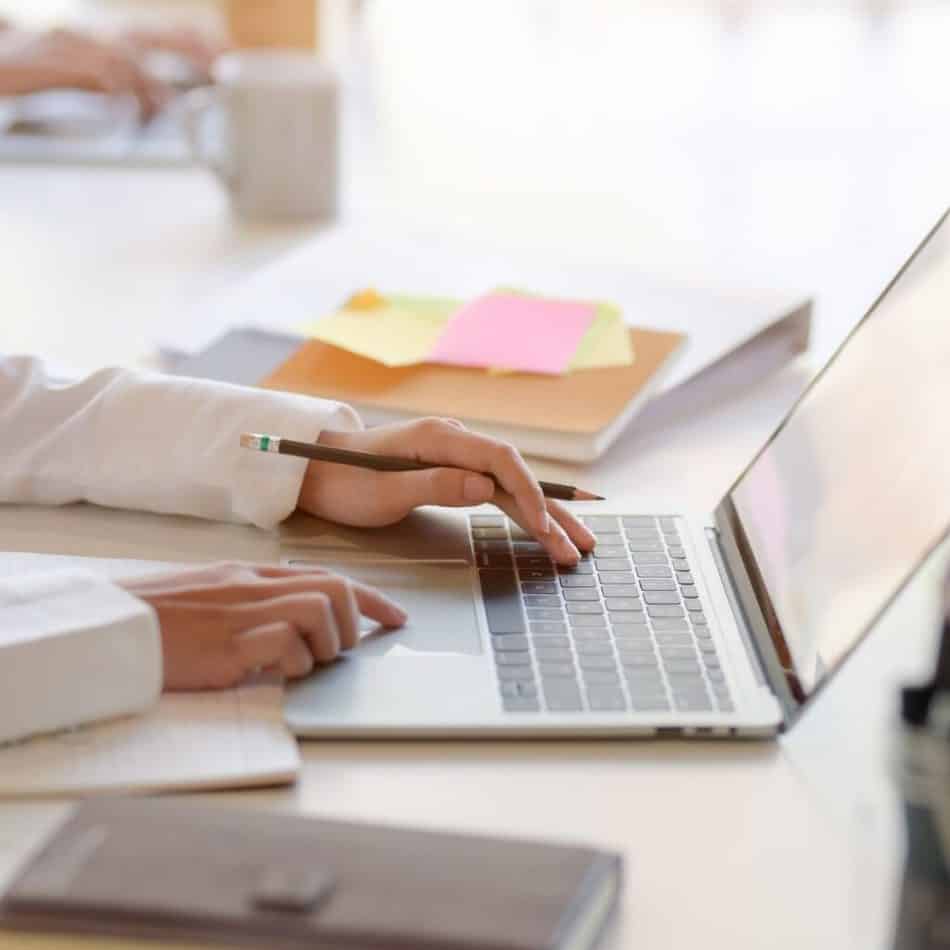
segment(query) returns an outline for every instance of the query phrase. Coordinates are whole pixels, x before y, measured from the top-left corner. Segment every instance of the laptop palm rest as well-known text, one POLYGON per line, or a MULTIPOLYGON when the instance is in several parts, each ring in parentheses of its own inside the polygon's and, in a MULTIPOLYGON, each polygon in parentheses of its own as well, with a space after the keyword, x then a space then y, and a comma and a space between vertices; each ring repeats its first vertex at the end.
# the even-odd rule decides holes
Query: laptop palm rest
MULTIPOLYGON (((370 624, 357 646, 288 689, 284 715, 293 729, 302 734, 403 725, 424 726, 469 720, 495 701, 493 679, 487 676, 475 603, 476 580, 472 566, 464 561, 333 560, 321 555, 319 565, 381 589, 407 610, 410 618, 403 628, 388 630, 370 624)), ((304 566, 306 562, 293 560, 295 566, 304 566)))

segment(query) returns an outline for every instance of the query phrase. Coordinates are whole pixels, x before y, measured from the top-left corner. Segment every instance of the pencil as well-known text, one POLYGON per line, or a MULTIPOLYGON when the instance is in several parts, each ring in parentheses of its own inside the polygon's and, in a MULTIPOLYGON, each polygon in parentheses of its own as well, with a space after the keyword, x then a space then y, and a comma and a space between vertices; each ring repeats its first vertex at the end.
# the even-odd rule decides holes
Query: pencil
MULTIPOLYGON (((443 467, 451 467, 392 456, 336 448, 313 443, 302 442, 270 435, 254 433, 245 433, 240 436, 240 446, 251 450, 288 455, 386 472, 415 471, 443 467)), ((604 500, 602 496, 568 485, 543 481, 539 481, 544 497, 572 501, 595 501, 604 500)), ((498 485, 497 479, 491 473, 486 475, 498 485)))

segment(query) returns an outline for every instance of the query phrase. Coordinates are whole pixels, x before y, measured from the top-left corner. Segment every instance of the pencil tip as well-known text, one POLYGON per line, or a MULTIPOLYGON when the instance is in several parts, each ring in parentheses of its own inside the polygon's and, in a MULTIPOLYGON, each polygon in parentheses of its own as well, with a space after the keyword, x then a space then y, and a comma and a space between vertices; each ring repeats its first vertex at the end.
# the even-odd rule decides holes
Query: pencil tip
POLYGON ((604 497, 590 492, 579 489, 575 489, 574 496, 574 501, 601 501, 606 500, 604 497))

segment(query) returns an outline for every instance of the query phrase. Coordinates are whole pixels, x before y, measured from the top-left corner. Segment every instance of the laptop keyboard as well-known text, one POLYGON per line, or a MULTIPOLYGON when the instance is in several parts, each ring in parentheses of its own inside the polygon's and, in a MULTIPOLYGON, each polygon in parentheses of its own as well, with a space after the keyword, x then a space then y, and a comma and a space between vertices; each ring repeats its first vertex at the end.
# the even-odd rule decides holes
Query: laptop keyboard
POLYGON ((674 517, 592 515, 581 519, 597 537, 597 548, 575 568, 558 568, 539 544, 503 515, 471 515, 469 519, 503 708, 512 712, 730 712, 734 707, 674 517))

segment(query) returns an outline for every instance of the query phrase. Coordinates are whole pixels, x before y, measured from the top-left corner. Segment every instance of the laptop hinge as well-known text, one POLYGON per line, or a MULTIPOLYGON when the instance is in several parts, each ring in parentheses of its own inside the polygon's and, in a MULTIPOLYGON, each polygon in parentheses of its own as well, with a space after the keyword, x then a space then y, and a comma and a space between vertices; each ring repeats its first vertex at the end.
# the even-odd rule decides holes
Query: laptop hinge
POLYGON ((776 697, 783 711, 783 728, 787 725, 796 706, 776 688, 768 673, 769 666, 766 658, 762 655, 757 639, 753 634, 751 624, 729 569, 722 549, 720 533, 716 528, 706 527, 706 534, 714 562, 719 573, 745 650, 758 685, 769 690, 776 697))

